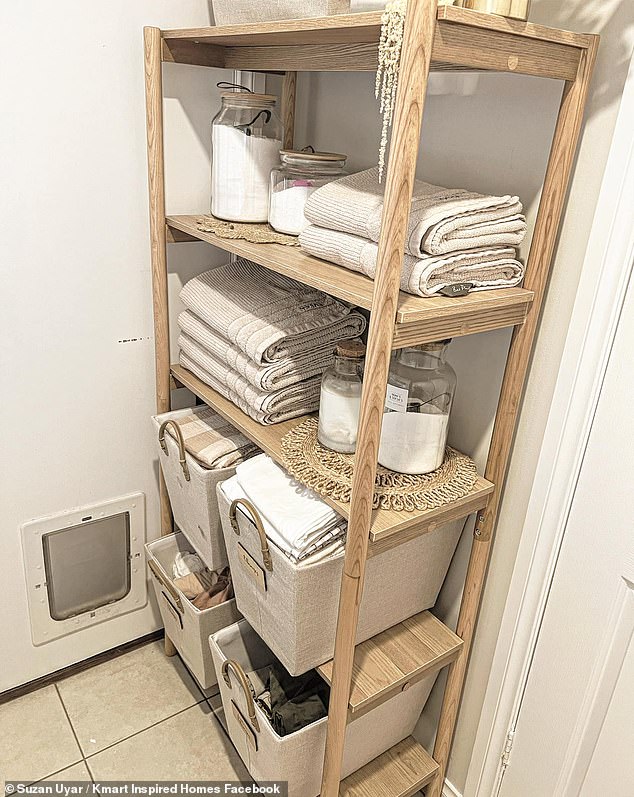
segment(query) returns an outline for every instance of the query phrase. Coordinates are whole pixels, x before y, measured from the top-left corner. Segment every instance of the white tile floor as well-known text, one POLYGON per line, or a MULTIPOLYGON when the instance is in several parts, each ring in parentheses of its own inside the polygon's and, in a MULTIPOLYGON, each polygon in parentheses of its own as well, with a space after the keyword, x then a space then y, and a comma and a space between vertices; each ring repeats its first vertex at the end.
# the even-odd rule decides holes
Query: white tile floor
POLYGON ((0 787, 7 780, 37 781, 50 778, 56 780, 250 780, 247 772, 221 726, 217 689, 204 694, 177 657, 169 659, 164 656, 161 642, 154 642, 0 706, 0 787))

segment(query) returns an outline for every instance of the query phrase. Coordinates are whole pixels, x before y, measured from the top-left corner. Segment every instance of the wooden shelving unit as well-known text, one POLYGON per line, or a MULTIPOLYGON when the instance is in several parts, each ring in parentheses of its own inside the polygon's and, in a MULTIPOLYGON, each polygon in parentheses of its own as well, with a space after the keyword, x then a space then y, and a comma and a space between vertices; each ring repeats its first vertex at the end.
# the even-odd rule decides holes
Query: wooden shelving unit
MULTIPOLYGON (((166 216, 165 203, 161 69, 163 62, 284 73, 282 107, 286 148, 292 145, 297 71, 375 71, 381 14, 374 13, 258 24, 178 30, 145 29, 145 63, 157 397, 158 413, 171 409, 171 389, 185 385, 279 461, 281 437, 300 420, 263 428, 179 365, 170 365, 167 284, 167 244, 201 240, 371 311, 365 380, 351 503, 328 502, 349 520, 334 659, 318 669, 332 687, 321 796, 326 797, 408 797, 425 787, 428 797, 440 797, 456 721, 518 410, 570 178, 599 37, 574 33, 446 6, 437 9, 436 0, 409 0, 387 176, 382 230, 375 281, 310 256, 295 248, 222 239, 197 229, 197 216, 166 216), (476 293, 460 298, 420 298, 399 292, 399 278, 429 70, 481 70, 523 74, 565 81, 523 288, 476 293), (391 350, 403 346, 506 327, 514 327, 485 474, 467 497, 435 511, 404 513, 372 510, 370 499, 375 478, 380 427, 391 350), (354 645, 366 560, 371 556, 474 512, 478 513, 456 634, 426 611, 361 644, 354 645), (432 758, 411 736, 341 782, 340 774, 346 724, 409 686, 449 665, 450 670, 432 758)), ((169 502, 162 482, 161 517, 163 534, 172 530, 169 502)), ((166 639, 167 655, 175 651, 166 639)))

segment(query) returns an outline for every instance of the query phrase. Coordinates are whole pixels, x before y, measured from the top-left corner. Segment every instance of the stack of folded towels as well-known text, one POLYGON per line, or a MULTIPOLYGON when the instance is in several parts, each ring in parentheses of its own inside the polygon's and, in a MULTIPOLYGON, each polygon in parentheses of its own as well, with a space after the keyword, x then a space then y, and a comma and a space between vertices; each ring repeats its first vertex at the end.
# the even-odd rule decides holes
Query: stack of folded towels
POLYGON ((295 563, 311 563, 333 556, 344 549, 347 522, 329 506, 312 490, 293 479, 288 473, 264 453, 237 465, 235 476, 222 483, 222 490, 229 501, 244 497, 257 507, 267 538, 295 563))
MULTIPOLYGON (((455 283, 471 283, 471 291, 518 286, 524 277, 523 265, 516 259, 515 247, 521 243, 526 232, 526 223, 518 196, 487 196, 458 189, 449 189, 416 180, 414 187, 401 278, 401 290, 420 296, 432 296, 455 283)), ((313 255, 374 278, 382 216, 384 187, 378 183, 378 170, 375 168, 338 179, 318 189, 310 196, 304 211, 310 226, 301 233, 299 240, 303 249, 313 255)))
POLYGON ((180 294, 186 309, 179 317, 180 334, 178 342, 180 364, 261 424, 272 424, 315 411, 319 403, 321 374, 333 361, 335 343, 357 337, 364 331, 366 322, 363 316, 326 294, 268 270, 247 260, 239 259, 234 262, 208 271, 188 282, 180 294))

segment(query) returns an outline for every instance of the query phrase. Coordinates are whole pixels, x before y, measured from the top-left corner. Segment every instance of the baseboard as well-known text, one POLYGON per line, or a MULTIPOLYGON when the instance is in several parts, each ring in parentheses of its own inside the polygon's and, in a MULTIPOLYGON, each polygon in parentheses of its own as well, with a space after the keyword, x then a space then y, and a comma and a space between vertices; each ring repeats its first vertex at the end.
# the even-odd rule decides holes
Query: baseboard
POLYGON ((445 779, 445 781, 442 792, 442 797, 462 797, 462 795, 455 787, 452 783, 445 779))

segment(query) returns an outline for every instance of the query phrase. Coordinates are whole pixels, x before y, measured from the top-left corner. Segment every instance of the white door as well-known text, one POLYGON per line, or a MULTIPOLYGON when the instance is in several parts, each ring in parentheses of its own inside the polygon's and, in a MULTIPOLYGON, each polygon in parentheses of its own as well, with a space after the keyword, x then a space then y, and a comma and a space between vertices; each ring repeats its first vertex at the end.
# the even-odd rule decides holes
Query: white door
POLYGON ((502 797, 633 797, 634 791, 634 286, 630 283, 575 491, 564 538, 510 748, 498 796, 502 797))

